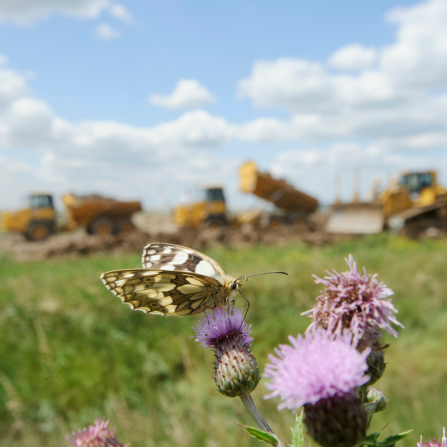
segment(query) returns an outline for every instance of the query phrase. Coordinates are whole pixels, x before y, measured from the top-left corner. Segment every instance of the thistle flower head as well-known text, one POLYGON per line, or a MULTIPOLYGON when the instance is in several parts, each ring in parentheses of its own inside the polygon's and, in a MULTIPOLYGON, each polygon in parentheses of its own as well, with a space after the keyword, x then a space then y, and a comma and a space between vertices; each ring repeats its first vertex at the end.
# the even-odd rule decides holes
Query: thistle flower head
POLYGON ((350 270, 341 274, 335 271, 323 279, 315 276, 315 284, 322 284, 326 287, 322 294, 318 296, 314 308, 304 314, 310 314, 313 321, 308 329, 323 328, 335 333, 341 333, 346 329, 352 332, 355 343, 367 332, 378 334, 378 329, 383 329, 395 337, 399 335, 390 323, 403 327, 392 314, 397 312, 389 297, 394 293, 384 284, 378 282, 377 275, 368 275, 365 268, 362 275, 357 269, 357 265, 351 254, 346 261, 350 270))
POLYGON ((211 313, 207 313, 198 323, 197 328, 193 328, 196 334, 196 341, 207 348, 215 348, 219 346, 221 342, 229 337, 238 337, 247 349, 254 340, 250 335, 251 329, 251 325, 247 325, 244 320, 243 310, 237 310, 234 306, 229 313, 225 308, 217 308, 211 313))
POLYGON ((446 447, 447 441, 445 432, 445 428, 443 428, 443 435, 441 439, 437 440, 435 436, 432 441, 430 438, 429 442, 423 442, 422 437, 421 435, 420 441, 421 442, 417 443, 417 447, 446 447))
POLYGON ((279 396, 282 402, 277 409, 289 408, 294 410, 306 404, 314 404, 322 399, 338 395, 342 395, 367 382, 369 377, 364 374, 367 368, 366 358, 370 351, 366 349, 361 353, 357 351, 352 341, 352 335, 347 332, 336 336, 325 330, 320 329, 312 332, 308 332, 304 338, 300 335, 296 338, 290 336, 289 339, 292 345, 281 345, 275 351, 277 357, 269 354, 270 364, 266 365, 265 376, 271 380, 266 386, 273 392, 264 398, 279 396))
POLYGON ((105 418, 101 419, 99 417, 96 421, 94 426, 91 425, 87 428, 72 433, 72 438, 68 438, 74 447, 125 447, 115 436, 114 430, 109 430, 108 425, 109 421, 105 421, 105 418))
POLYGON ((255 358, 249 349, 254 339, 250 336, 251 325, 247 325, 244 320, 243 311, 233 307, 228 313, 227 309, 217 308, 211 313, 206 314, 199 322, 197 328, 193 328, 196 334, 196 341, 206 348, 212 348, 215 354, 214 377, 218 391, 229 397, 243 396, 252 392, 256 387, 260 379, 259 369, 255 358))

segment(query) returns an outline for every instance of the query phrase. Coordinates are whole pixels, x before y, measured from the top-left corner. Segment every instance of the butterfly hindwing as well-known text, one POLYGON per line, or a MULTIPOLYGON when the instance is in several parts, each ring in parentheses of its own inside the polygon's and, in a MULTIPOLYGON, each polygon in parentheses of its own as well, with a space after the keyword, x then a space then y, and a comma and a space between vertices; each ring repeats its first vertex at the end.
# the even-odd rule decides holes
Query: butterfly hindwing
POLYGON ((215 261, 211 258, 195 250, 178 245, 156 242, 147 245, 143 250, 142 261, 143 268, 152 269, 158 269, 166 271, 182 271, 200 274, 215 279, 223 285, 226 274, 223 268, 215 261))
POLYGON ((192 315, 201 312, 206 309, 224 305, 231 290, 224 287, 214 278, 192 272, 182 271, 168 271, 160 269, 144 269, 131 269, 110 271, 101 275, 101 279, 107 289, 120 298, 123 302, 128 304, 134 309, 141 310, 147 313, 159 315, 192 315))

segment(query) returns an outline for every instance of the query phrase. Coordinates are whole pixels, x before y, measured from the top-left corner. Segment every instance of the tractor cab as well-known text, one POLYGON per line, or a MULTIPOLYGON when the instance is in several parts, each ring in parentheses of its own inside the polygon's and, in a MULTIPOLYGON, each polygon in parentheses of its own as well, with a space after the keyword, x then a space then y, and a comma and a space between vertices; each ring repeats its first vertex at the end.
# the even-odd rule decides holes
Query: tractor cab
POLYGON ((199 188, 192 203, 177 206, 174 211, 175 223, 181 227, 198 227, 202 226, 206 227, 215 228, 221 227, 227 225, 226 209, 226 205, 223 188, 219 186, 199 188))
POLYGON ((225 200, 224 193, 222 187, 209 187, 207 188, 203 188, 199 189, 198 194, 199 201, 208 203, 219 202, 225 204, 225 200))
POLYGON ((53 199, 52 195, 48 194, 40 194, 34 193, 36 194, 31 194, 29 198, 29 204, 31 209, 45 209, 54 210, 54 206, 53 199))
POLYGON ((418 172, 403 174, 399 181, 399 186, 407 189, 412 201, 414 202, 414 205, 419 206, 431 205, 436 201, 440 199, 447 199, 447 190, 437 184, 437 179, 436 172, 430 171, 418 172))
POLYGON ((428 188, 435 186, 436 182, 431 172, 425 172, 421 173, 410 173, 402 175, 399 181, 399 186, 405 186, 409 190, 410 194, 415 195, 413 194, 419 195, 423 189, 428 188))
POLYGON ((26 239, 33 241, 39 241, 47 239, 49 235, 55 231, 55 220, 56 216, 52 197, 50 194, 34 193, 29 196, 29 208, 13 211, 7 211, 2 214, 1 226, 4 230, 20 232, 25 235, 26 239))

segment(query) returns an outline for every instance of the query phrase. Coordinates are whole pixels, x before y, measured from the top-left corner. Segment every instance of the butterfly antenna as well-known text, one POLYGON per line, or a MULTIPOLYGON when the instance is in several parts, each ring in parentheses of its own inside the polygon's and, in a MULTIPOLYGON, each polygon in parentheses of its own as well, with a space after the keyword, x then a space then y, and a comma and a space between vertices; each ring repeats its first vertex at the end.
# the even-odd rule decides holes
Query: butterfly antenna
POLYGON ((267 272, 250 275, 247 276, 245 275, 238 278, 237 279, 236 281, 240 279, 241 279, 245 278, 246 282, 249 277, 251 277, 258 276, 268 274, 283 274, 288 275, 288 273, 279 271, 275 271, 271 272, 267 272))
POLYGON ((243 320, 245 321, 246 316, 248 312, 250 306, 250 302, 249 301, 244 295, 239 288, 238 291, 243 297, 246 300, 247 304, 247 309, 245 313, 244 318, 243 320))

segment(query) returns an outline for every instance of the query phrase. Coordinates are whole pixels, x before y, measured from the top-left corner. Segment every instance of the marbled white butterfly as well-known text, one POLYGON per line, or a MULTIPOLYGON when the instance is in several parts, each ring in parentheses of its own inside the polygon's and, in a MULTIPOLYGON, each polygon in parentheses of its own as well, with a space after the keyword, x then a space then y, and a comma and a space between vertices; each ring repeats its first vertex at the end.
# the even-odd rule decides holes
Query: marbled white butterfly
MULTIPOLYGON (((193 315, 217 307, 222 307, 228 304, 231 296, 241 289, 243 276, 237 279, 230 277, 215 260, 195 250, 178 245, 156 242, 144 247, 142 258, 143 269, 132 269, 116 270, 104 273, 100 277, 106 288, 134 309, 157 315, 178 315, 182 316, 193 315)), ((272 273, 285 273, 283 272, 268 272, 272 273)))

